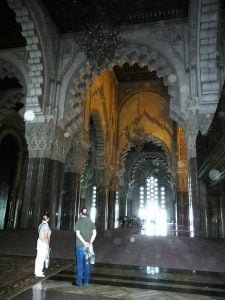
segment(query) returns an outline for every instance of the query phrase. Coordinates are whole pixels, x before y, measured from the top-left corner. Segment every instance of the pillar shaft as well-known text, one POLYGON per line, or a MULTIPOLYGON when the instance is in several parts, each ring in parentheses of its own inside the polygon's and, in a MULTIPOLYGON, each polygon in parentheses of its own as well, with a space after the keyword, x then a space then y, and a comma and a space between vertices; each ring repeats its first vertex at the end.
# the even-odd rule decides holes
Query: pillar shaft
POLYGON ((61 228, 64 229, 70 230, 74 230, 74 225, 77 220, 80 208, 80 173, 65 172, 64 177, 64 183, 62 197, 62 211, 61 228))
POLYGON ((21 227, 26 228, 37 227, 41 219, 42 214, 46 213, 50 213, 50 222, 52 228, 59 228, 60 224, 61 212, 61 195, 63 180, 64 169, 64 165, 56 160, 52 160, 48 158, 30 158, 28 164, 28 168, 24 201, 22 209, 21 223, 21 227))
POLYGON ((207 187, 203 180, 202 179, 199 183, 199 199, 201 208, 200 212, 201 228, 201 235, 204 237, 209 237, 209 224, 208 211, 207 194, 207 187))
POLYGON ((177 223, 178 235, 188 235, 189 227, 189 207, 188 202, 189 204, 188 197, 188 193, 183 191, 178 191, 177 194, 177 223))
POLYGON ((107 229, 107 225, 108 207, 108 203, 109 191, 107 187, 103 186, 97 188, 97 215, 96 224, 98 231, 103 231, 107 229))
POLYGON ((109 190, 109 194, 108 209, 108 227, 109 229, 113 229, 114 228, 115 220, 115 203, 116 195, 116 191, 112 190, 109 190))
POLYGON ((193 236, 199 236, 201 231, 200 228, 201 228, 200 221, 200 209, 199 196, 198 189, 197 170, 197 166, 196 157, 192 157, 190 158, 189 159, 189 210, 190 230, 190 235, 193 236))

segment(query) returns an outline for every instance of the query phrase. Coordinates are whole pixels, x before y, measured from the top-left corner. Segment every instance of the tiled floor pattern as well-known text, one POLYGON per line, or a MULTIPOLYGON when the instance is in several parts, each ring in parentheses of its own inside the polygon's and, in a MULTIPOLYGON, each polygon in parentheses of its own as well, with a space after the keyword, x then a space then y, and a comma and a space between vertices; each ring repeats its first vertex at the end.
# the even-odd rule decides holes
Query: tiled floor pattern
POLYGON ((118 265, 97 264, 93 266, 92 275, 92 280, 89 286, 76 287, 71 284, 74 279, 74 266, 71 265, 54 275, 46 279, 39 282, 29 289, 17 296, 10 299, 23 300, 44 300, 50 299, 59 300, 66 299, 91 300, 114 299, 139 299, 143 300, 152 299, 163 300, 161 299, 172 300, 195 299, 199 300, 208 299, 225 299, 225 273, 204 272, 158 268, 149 266, 143 267, 126 266, 118 265))

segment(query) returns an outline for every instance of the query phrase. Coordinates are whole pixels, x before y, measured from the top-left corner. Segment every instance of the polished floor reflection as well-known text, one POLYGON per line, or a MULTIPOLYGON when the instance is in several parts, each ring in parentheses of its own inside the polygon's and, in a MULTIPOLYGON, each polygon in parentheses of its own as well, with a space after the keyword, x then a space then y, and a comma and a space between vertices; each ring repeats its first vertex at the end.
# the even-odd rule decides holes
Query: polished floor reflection
POLYGON ((102 264, 99 263, 93 266, 91 284, 88 286, 76 287, 71 284, 74 279, 74 266, 72 265, 50 277, 37 283, 32 287, 11 299, 22 300, 69 299, 88 299, 86 300, 98 299, 159 299, 225 299, 225 273, 189 271, 185 270, 166 269, 150 266, 142 267, 102 264))

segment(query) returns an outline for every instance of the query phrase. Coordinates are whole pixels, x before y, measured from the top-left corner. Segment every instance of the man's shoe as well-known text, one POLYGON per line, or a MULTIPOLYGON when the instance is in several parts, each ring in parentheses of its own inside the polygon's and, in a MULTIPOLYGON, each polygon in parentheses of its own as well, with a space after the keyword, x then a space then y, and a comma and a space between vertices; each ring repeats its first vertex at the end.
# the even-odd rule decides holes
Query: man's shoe
POLYGON ((82 286, 82 283, 81 285, 76 283, 77 282, 72 282, 72 285, 75 286, 82 286))

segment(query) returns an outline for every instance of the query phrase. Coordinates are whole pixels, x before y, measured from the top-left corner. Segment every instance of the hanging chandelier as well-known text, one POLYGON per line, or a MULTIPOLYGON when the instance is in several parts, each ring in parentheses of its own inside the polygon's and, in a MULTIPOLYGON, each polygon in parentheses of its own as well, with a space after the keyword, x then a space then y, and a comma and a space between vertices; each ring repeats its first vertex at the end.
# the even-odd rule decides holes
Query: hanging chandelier
POLYGON ((99 17, 94 19, 90 22, 86 24, 86 30, 80 33, 78 38, 76 39, 79 45, 81 51, 85 53, 90 64, 92 71, 99 74, 103 69, 107 68, 114 58, 117 51, 121 49, 123 42, 118 30, 114 27, 112 21, 107 16, 105 12, 98 7, 96 15, 99 17))
POLYGON ((140 122, 143 115, 140 115, 139 108, 139 94, 138 92, 137 112, 138 114, 136 118, 132 121, 130 126, 127 125, 123 131, 127 139, 128 143, 130 147, 135 149, 138 153, 139 152, 142 150, 148 139, 148 135, 145 131, 144 127, 142 126, 140 122))

